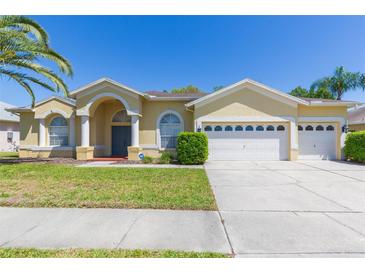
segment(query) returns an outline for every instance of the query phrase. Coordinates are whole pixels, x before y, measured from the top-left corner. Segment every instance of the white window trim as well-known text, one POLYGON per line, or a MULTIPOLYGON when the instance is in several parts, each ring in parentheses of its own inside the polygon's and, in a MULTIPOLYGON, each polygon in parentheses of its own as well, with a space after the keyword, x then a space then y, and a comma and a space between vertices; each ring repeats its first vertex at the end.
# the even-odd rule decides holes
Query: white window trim
POLYGON ((164 115, 165 116, 167 114, 173 114, 177 116, 180 120, 180 132, 183 131, 184 131, 184 120, 181 115, 177 112, 169 109, 161 113, 160 114, 156 122, 156 143, 160 151, 161 150, 166 150, 166 148, 162 148, 161 145, 160 125, 160 122, 164 115))

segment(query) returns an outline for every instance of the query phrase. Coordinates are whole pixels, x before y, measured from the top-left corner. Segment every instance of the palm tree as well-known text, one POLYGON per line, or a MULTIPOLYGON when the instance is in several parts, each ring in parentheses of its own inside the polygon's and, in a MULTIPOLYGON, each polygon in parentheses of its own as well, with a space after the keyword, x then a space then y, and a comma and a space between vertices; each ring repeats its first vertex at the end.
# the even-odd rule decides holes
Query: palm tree
POLYGON ((365 89, 365 74, 358 72, 354 73, 352 72, 346 71, 344 67, 342 66, 336 68, 334 75, 322 78, 316 81, 312 84, 311 89, 321 88, 325 88, 332 92, 332 94, 337 97, 335 98, 340 101, 344 93, 348 91, 353 89, 360 88, 365 89))
POLYGON ((32 98, 32 107, 34 107, 35 97, 31 84, 35 84, 55 92, 61 91, 68 97, 68 89, 62 78, 50 69, 40 64, 39 61, 44 60, 52 61, 58 67, 60 71, 68 76, 73 76, 72 67, 68 61, 49 46, 49 39, 45 30, 37 23, 32 19, 22 16, 2 16, 0 19, 0 76, 3 75, 15 81, 25 89, 32 98), (48 80, 48 82, 38 78, 41 76, 48 80))

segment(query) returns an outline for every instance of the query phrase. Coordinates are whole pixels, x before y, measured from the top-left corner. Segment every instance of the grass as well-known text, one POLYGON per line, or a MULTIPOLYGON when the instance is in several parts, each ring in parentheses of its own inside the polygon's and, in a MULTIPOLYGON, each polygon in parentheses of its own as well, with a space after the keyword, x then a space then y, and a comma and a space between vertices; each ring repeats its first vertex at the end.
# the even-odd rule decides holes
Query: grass
POLYGON ((167 250, 160 251, 142 250, 132 250, 110 249, 45 249, 23 248, 0 248, 0 258, 228 258, 228 255, 220 253, 204 252, 186 252, 167 250))
POLYGON ((18 154, 19 156, 18 152, 0 152, 0 159, 14 159, 19 157, 18 154))
POLYGON ((140 168, 80 168, 67 165, 43 163, 26 163, 22 164, 0 164, 0 206, 31 207, 78 207, 101 208, 144 208, 169 209, 216 210, 215 200, 205 173, 204 169, 168 169, 150 168, 146 169, 140 168))

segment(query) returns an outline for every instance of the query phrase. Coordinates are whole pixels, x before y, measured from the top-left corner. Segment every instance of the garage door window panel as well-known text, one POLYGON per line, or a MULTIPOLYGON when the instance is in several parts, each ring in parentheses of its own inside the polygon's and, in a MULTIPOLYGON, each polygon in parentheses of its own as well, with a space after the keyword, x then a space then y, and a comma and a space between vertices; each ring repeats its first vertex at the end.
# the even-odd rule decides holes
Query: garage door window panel
POLYGON ((313 131, 313 127, 310 125, 309 125, 305 127, 305 130, 308 131, 313 131))
POLYGON ((210 126, 205 126, 204 129, 204 131, 212 131, 212 127, 210 126))
POLYGON ((250 125, 246 127, 246 131, 253 131, 254 130, 253 126, 250 125))
POLYGON ((235 129, 235 131, 243 131, 243 127, 241 126, 236 126, 235 129))
POLYGON ((233 130, 232 126, 226 126, 225 129, 225 131, 233 131, 233 130))
POLYGON ((330 125, 326 127, 326 130, 329 131, 334 131, 334 127, 331 125, 330 125))
POLYGON ((214 131, 222 131, 222 127, 220 126, 215 126, 214 131))
POLYGON ((316 128, 316 131, 323 131, 324 129, 324 127, 320 125, 319 124, 316 128))
POLYGON ((274 126, 270 125, 268 126, 267 126, 266 130, 269 131, 275 131, 275 130, 274 126))
POLYGON ((285 131, 285 127, 283 125, 279 125, 277 128, 277 131, 285 131))
POLYGON ((257 126, 256 129, 256 131, 264 131, 264 127, 262 126, 257 126))

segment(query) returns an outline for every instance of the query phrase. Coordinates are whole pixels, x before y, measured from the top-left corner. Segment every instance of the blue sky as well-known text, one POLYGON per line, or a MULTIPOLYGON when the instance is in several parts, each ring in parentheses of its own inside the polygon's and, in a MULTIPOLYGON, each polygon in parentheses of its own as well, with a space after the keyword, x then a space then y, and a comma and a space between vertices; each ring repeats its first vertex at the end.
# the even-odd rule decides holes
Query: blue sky
MULTIPOLYGON (((209 93, 216 86, 231 84, 248 77, 280 90, 287 92, 299 85, 307 88, 315 80, 332 73, 336 66, 343 65, 350 71, 365 71, 365 16, 360 17, 332 16, 307 17, 293 16, 289 17, 277 16, 89 16, 33 16, 49 33, 52 47, 70 60, 73 66, 75 75, 72 79, 66 79, 70 91, 105 76, 141 91, 154 90, 167 90, 192 84, 209 93)), ((0 78, 0 100, 19 106, 30 104, 30 98, 16 83, 0 78)), ((343 99, 365 101, 365 92, 353 91, 346 94, 343 99)), ((39 101, 53 94, 49 91, 36 87, 36 96, 39 101)))

